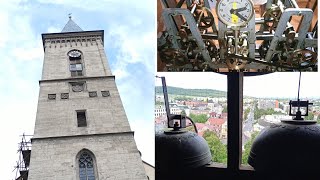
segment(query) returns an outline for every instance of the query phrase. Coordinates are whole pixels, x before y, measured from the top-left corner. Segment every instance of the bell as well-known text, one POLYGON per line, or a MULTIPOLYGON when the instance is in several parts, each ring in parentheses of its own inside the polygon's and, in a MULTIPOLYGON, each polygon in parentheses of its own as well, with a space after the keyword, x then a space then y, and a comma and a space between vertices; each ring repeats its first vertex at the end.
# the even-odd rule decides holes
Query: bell
MULTIPOLYGON (((210 163, 212 158, 210 150, 207 143, 205 139, 193 132, 188 131, 180 128, 182 126, 178 124, 180 123, 174 122, 175 128, 171 130, 156 132, 155 144, 156 150, 155 162, 156 170, 156 175, 157 179, 179 179, 184 174, 190 170, 202 167, 210 163)), ((172 118, 184 119, 180 115, 176 115, 172 118)), ((186 122, 183 119, 182 122, 186 122)))
POLYGON ((297 101, 290 101, 290 114, 296 117, 291 120, 283 120, 277 124, 273 124, 269 127, 262 130, 252 145, 249 157, 248 162, 255 170, 258 174, 276 177, 277 176, 292 178, 303 177, 303 179, 319 172, 320 168, 320 126, 314 121, 306 121, 300 116, 305 116, 309 113, 302 115, 299 107, 306 107, 308 113, 308 104, 312 104, 307 101, 297 101), (291 114, 291 107, 297 107, 299 108, 296 114, 291 114))

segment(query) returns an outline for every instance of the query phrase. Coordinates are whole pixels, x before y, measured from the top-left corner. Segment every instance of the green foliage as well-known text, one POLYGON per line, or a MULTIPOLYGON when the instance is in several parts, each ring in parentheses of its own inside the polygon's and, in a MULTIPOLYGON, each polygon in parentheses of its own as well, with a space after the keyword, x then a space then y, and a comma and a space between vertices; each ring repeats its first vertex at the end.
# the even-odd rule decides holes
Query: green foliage
POLYGON ((246 120, 248 115, 250 111, 250 108, 246 108, 248 109, 245 109, 244 114, 244 120, 246 120))
POLYGON ((304 119, 307 120, 314 120, 314 115, 311 111, 310 113, 309 111, 308 116, 305 116, 304 119))
MULTIPOLYGON (((227 92, 223 91, 208 89, 187 89, 175 87, 167 86, 167 90, 168 94, 186 96, 203 97, 226 97, 226 93, 227 92)), ((163 91, 162 86, 156 86, 155 89, 156 94, 163 94, 163 91)))
POLYGON ((251 139, 247 142, 246 143, 244 147, 244 150, 242 154, 242 164, 248 164, 248 158, 250 153, 251 147, 253 143, 253 142, 257 136, 258 134, 258 132, 254 132, 251 136, 251 139))
POLYGON ((222 114, 223 113, 227 113, 227 106, 223 106, 222 114))
POLYGON ((176 96, 175 95, 174 100, 179 101, 189 101, 193 99, 193 98, 185 96, 176 96))
POLYGON ((261 116, 266 115, 279 114, 283 114, 283 113, 275 111, 271 108, 267 109, 259 109, 256 107, 254 111, 254 119, 256 119, 256 120, 260 118, 261 116))
POLYGON ((158 106, 162 105, 163 106, 164 106, 164 102, 156 101, 155 100, 155 105, 158 106))
POLYGON ((196 122, 199 123, 205 123, 207 120, 208 119, 206 114, 202 114, 198 115, 190 113, 190 115, 189 115, 192 120, 196 123, 196 122))
POLYGON ((184 109, 181 111, 181 115, 186 116, 186 113, 184 109))
POLYGON ((212 155, 212 160, 215 162, 223 163, 227 163, 227 146, 223 144, 222 143, 218 137, 214 132, 208 130, 206 131, 205 131, 203 136, 204 138, 207 142, 210 149, 210 151, 212 155))

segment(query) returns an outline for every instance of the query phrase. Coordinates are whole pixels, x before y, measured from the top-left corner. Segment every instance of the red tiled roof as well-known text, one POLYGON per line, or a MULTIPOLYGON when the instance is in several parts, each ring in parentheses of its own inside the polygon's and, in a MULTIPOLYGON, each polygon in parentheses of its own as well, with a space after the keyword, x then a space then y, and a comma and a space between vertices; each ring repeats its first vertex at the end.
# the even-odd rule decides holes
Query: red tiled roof
POLYGON ((199 130, 205 127, 206 125, 202 123, 195 123, 196 126, 198 130, 199 130))
POLYGON ((227 119, 217 118, 210 118, 206 121, 211 125, 222 125, 226 120, 227 119))

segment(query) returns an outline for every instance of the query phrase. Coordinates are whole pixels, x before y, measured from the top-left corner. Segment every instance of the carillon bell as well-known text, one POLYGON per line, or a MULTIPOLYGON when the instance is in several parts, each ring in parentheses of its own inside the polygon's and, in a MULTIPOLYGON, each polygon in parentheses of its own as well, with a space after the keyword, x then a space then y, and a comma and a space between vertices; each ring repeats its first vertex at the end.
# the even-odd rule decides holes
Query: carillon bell
POLYGON ((189 173, 196 169, 204 166, 207 164, 211 163, 212 156, 208 145, 205 139, 193 132, 188 131, 184 129, 186 126, 186 119, 190 120, 194 126, 196 133, 197 131, 194 123, 191 118, 183 115, 171 115, 168 101, 168 97, 166 84, 165 77, 157 77, 161 78, 162 82, 164 98, 166 109, 168 124, 168 130, 156 132, 155 141, 155 149, 156 153, 155 157, 156 175, 156 179, 170 180, 185 179, 184 177, 189 173))
POLYGON ((197 168, 202 167, 210 163, 212 158, 210 150, 207 143, 205 139, 193 132, 182 129, 185 125, 185 121, 189 118, 181 115, 171 115, 169 121, 169 127, 174 129, 158 132, 156 134, 156 159, 155 163, 156 169, 156 177, 160 179, 176 179, 181 177, 182 173, 186 173, 186 170, 191 170, 197 168))
POLYGON ((308 116, 308 105, 313 105, 307 101, 297 101, 290 101, 290 114, 288 115, 294 116, 293 120, 282 120, 279 124, 274 124, 260 132, 259 136, 254 141, 249 155, 248 163, 255 169, 258 174, 273 176, 290 177, 294 178, 301 177, 306 177, 309 175, 313 175, 319 171, 320 155, 320 127, 315 120, 304 120, 302 116, 308 116), (292 109, 298 108, 297 112, 292 114, 292 109), (301 112, 301 108, 305 108, 305 113, 301 112))

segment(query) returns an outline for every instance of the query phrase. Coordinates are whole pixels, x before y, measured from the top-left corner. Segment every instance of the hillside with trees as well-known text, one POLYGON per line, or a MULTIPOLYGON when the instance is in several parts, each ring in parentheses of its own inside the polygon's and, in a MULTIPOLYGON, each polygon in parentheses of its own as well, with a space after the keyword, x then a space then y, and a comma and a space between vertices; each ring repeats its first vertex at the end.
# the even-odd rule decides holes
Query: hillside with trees
MULTIPOLYGON (((167 86, 167 90, 168 94, 172 95, 187 96, 204 97, 212 97, 210 98, 217 97, 226 97, 227 95, 228 94, 224 91, 215 90, 211 89, 187 89, 175 87, 169 86, 167 86)), ((155 93, 158 94, 163 94, 163 91, 162 86, 156 86, 155 89, 155 93)))

